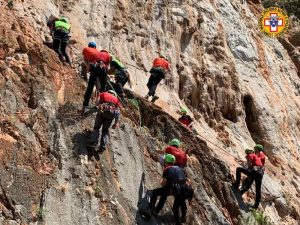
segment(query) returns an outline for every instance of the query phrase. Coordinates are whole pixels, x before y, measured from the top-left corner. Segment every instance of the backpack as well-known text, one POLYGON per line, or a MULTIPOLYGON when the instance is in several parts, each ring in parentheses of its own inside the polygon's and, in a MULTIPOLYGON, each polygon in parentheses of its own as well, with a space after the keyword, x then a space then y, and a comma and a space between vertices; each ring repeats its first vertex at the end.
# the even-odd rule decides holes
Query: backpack
POLYGON ((109 102, 105 102, 100 105, 101 116, 109 120, 113 120, 115 118, 116 110, 117 112, 117 108, 114 103, 109 102))

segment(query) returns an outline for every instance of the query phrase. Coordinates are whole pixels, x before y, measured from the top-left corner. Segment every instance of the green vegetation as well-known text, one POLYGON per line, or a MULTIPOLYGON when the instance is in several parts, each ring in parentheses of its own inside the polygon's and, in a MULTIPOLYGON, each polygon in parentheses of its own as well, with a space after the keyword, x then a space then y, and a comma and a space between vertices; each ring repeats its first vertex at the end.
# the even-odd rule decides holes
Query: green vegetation
POLYGON ((36 216, 39 221, 43 221, 44 213, 45 212, 43 208, 42 207, 38 207, 40 208, 37 208, 36 212, 36 216))
POLYGON ((164 142, 166 137, 164 135, 162 132, 163 131, 157 130, 155 135, 156 137, 159 141, 164 142))
POLYGON ((263 0, 263 6, 266 8, 273 7, 277 7, 282 8, 286 10, 289 16, 292 15, 296 16, 299 20, 300 18, 300 1, 298 0, 263 0))
POLYGON ((97 198, 101 197, 101 192, 102 192, 100 187, 98 186, 97 185, 94 189, 95 197, 97 198))
POLYGON ((259 225, 269 225, 270 223, 268 222, 268 218, 267 216, 263 214, 263 212, 256 210, 252 210, 252 215, 257 223, 259 225))
POLYGON ((142 122, 141 118, 140 105, 140 101, 138 99, 134 98, 132 99, 128 99, 128 103, 136 109, 137 109, 138 113, 138 121, 135 116, 130 113, 130 111, 131 111, 129 108, 129 114, 131 114, 132 119, 133 119, 140 127, 142 122))
POLYGON ((243 225, 270 225, 269 218, 262 212, 258 210, 252 210, 251 213, 247 214, 247 216, 241 219, 240 220, 240 224, 243 225))
POLYGON ((128 99, 128 102, 137 109, 139 110, 139 106, 140 104, 139 100, 135 99, 128 99))

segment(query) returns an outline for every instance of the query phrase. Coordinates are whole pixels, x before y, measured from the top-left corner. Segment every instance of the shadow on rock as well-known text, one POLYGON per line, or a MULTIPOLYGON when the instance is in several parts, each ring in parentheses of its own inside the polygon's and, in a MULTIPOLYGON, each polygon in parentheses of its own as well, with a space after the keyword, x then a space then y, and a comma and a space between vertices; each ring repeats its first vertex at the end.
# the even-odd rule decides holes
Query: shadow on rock
POLYGON ((249 208, 249 206, 248 205, 244 203, 242 196, 237 189, 232 187, 232 189, 231 187, 232 191, 241 210, 245 211, 246 213, 250 211, 249 208))
POLYGON ((87 156, 88 158, 88 160, 90 160, 94 158, 96 160, 100 160, 98 148, 88 146, 89 141, 91 140, 91 136, 92 132, 90 131, 86 131, 82 133, 78 133, 73 136, 72 141, 75 147, 75 151, 78 157, 83 156, 83 157, 87 156))
POLYGON ((138 200, 136 218, 135 216, 137 224, 148 224, 151 222, 149 221, 144 221, 146 220, 142 218, 141 213, 147 211, 148 211, 149 207, 150 191, 146 190, 145 183, 145 174, 143 171, 141 178, 138 195, 138 200), (143 196, 144 194, 144 198, 143 196))
POLYGON ((150 212, 149 205, 152 190, 147 190, 147 189, 145 185, 145 173, 142 173, 140 185, 138 194, 139 196, 137 208, 138 208, 135 219, 136 219, 136 223, 140 225, 172 225, 174 224, 173 220, 173 216, 171 212, 160 215, 159 214, 156 218, 152 217, 150 212), (141 216, 142 214, 144 218, 141 216))
POLYGON ((98 112, 98 108, 95 106, 89 109, 89 110, 85 112, 85 117, 88 117, 97 112, 98 112))
POLYGON ((80 121, 84 120, 86 118, 91 116, 97 112, 98 111, 97 107, 92 107, 90 108, 86 111, 84 116, 81 115, 81 107, 83 107, 79 105, 75 105, 69 102, 67 102, 67 103, 59 107, 57 115, 57 118, 61 121, 62 121, 65 127, 78 125, 80 121))
POLYGON ((53 50, 53 42, 49 42, 45 41, 42 43, 49 48, 53 50))

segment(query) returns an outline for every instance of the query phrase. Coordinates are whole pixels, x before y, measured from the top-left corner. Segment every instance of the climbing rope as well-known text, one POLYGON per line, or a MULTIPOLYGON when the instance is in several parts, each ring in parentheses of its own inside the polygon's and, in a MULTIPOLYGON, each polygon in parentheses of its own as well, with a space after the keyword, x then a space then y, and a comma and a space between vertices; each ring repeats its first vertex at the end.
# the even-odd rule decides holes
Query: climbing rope
POLYGON ((128 66, 134 67, 135 68, 141 71, 146 72, 148 72, 146 70, 139 67, 135 65, 131 64, 127 62, 122 62, 128 66))
MULTIPOLYGON (((240 161, 242 159, 238 158, 224 149, 224 148, 221 147, 209 140, 200 134, 198 134, 199 136, 200 137, 211 144, 219 149, 229 155, 235 159, 240 161)), ((131 116, 135 123, 139 125, 140 128, 141 126, 141 121, 139 122, 136 120, 130 111, 129 109, 128 111, 130 116, 131 116)), ((118 98, 124 106, 124 108, 126 108, 125 105, 126 105, 119 96, 117 93, 118 98)), ((111 89, 115 91, 115 90, 112 85, 110 81, 108 81, 108 83, 111 89)), ((138 103, 137 105, 134 101, 132 104, 139 110, 138 103)), ((139 113, 140 115, 140 110, 139 113)))
POLYGON ((231 156, 237 160, 241 160, 242 159, 238 158, 235 156, 231 154, 223 148, 222 148, 209 140, 203 136, 198 133, 198 137, 199 136, 206 141, 210 143, 224 152, 231 156))

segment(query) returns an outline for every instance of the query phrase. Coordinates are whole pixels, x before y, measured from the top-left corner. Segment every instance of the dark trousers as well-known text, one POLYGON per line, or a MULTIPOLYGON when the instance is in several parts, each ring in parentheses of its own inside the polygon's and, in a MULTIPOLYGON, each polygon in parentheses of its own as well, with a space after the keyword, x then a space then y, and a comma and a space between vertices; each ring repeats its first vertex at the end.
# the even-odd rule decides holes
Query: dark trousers
POLYGON ((93 143, 96 143, 96 145, 99 141, 99 135, 100 137, 99 131, 102 125, 102 131, 100 144, 100 148, 101 148, 105 149, 107 144, 109 140, 109 129, 113 121, 113 119, 110 119, 104 118, 100 112, 98 112, 96 117, 93 131, 92 138, 93 143))
POLYGON ((127 80, 123 81, 125 80, 116 80, 115 87, 116 85, 115 91, 116 89, 117 94, 123 96, 124 94, 124 87, 127 82, 127 80))
POLYGON ((121 99, 123 102, 124 100, 125 95, 124 92, 124 86, 127 82, 128 81, 124 82, 123 82, 120 80, 116 80, 116 82, 114 83, 112 83, 112 85, 117 94, 121 99))
POLYGON ((175 197, 172 210, 173 212, 175 223, 175 225, 180 225, 181 223, 181 218, 186 217, 187 209, 186 203, 186 199, 184 195, 185 194, 181 194, 176 196, 175 197), (180 214, 179 210, 181 210, 181 216, 180 218, 180 214))
POLYGON ((155 94, 155 93, 157 86, 163 78, 160 76, 156 74, 151 74, 151 75, 148 81, 147 86, 149 90, 148 95, 150 96, 154 96, 155 94))
POLYGON ((255 180, 256 193, 256 196, 255 203, 253 207, 256 208, 258 207, 261 199, 261 187, 263 176, 263 171, 252 170, 246 169, 242 167, 238 167, 236 170, 236 181, 237 187, 239 186, 241 178, 241 173, 243 173, 248 176, 248 180, 245 184, 240 191, 242 195, 243 194, 249 190, 255 180))
POLYGON ((171 195, 171 191, 169 187, 162 187, 153 190, 152 193, 150 200, 150 208, 153 209, 158 213, 163 207, 168 196, 171 195), (160 195, 160 198, 158 203, 156 206, 157 199, 160 195))
POLYGON ((65 58, 66 62, 70 64, 71 64, 70 58, 66 51, 66 48, 68 44, 68 34, 64 32, 57 30, 58 31, 54 31, 53 45, 53 49, 58 53, 61 60, 64 58, 65 58))
POLYGON ((90 68, 90 75, 86 92, 85 91, 83 106, 88 106, 89 104, 90 99, 93 92, 93 89, 96 83, 97 83, 97 79, 99 80, 100 84, 99 90, 97 91, 102 92, 103 92, 106 90, 107 78, 107 72, 106 70, 96 66, 92 65, 90 68))

